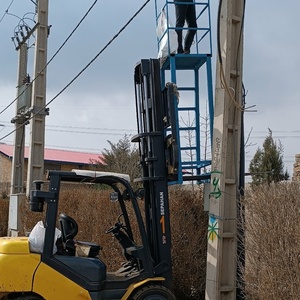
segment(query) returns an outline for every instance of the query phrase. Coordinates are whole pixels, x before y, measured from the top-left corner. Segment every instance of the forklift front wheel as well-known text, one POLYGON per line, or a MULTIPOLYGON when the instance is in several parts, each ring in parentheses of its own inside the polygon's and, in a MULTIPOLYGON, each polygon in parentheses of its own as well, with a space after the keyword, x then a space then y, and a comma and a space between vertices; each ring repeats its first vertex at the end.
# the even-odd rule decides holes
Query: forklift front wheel
POLYGON ((43 300, 43 298, 37 295, 33 294, 14 294, 16 295, 11 294, 13 295, 8 295, 6 299, 5 297, 4 300, 8 299, 17 300, 43 300))
POLYGON ((170 290, 163 286, 157 285, 145 285, 147 286, 143 286, 136 291, 130 298, 130 299, 135 300, 153 300, 151 299, 160 300, 176 300, 176 298, 174 295, 170 290))

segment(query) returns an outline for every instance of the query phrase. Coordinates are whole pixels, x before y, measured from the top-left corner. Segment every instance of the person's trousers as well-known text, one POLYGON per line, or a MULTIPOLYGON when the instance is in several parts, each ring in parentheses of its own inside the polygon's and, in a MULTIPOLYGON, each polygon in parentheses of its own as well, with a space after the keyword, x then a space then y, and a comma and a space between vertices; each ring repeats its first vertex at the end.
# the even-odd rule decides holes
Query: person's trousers
POLYGON ((196 33, 196 29, 189 29, 192 28, 196 28, 197 26, 196 17, 196 13, 195 4, 178 4, 175 2, 186 2, 193 3, 193 0, 174 0, 175 4, 176 20, 176 30, 178 38, 178 53, 183 53, 183 51, 189 51, 191 46, 193 42, 194 37, 196 33), (188 27, 188 28, 184 43, 184 47, 183 49, 182 40, 182 29, 184 26, 186 20, 188 27))

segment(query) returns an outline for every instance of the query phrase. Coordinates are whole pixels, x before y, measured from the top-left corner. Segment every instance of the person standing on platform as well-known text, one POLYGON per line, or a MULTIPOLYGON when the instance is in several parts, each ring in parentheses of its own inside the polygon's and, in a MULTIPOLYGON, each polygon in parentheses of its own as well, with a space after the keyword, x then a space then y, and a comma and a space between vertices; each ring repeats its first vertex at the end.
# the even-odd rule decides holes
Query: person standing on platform
POLYGON ((184 53, 189 55, 191 46, 193 42, 196 31, 197 26, 196 17, 196 11, 195 4, 193 0, 174 0, 175 4, 176 20, 176 30, 178 40, 178 44, 177 53, 180 54, 184 53), (182 29, 186 21, 188 28, 187 33, 184 40, 184 46, 183 44, 182 29))

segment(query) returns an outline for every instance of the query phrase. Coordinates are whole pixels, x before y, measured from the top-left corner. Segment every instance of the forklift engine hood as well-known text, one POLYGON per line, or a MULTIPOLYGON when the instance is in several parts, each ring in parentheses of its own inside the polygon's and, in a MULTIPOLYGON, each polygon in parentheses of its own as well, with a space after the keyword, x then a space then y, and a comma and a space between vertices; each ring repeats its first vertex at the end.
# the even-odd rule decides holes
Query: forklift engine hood
POLYGON ((29 246, 28 237, 1 237, 0 240, 0 295, 2 291, 3 292, 24 291, 31 291, 34 274, 40 262, 41 258, 41 254, 30 253, 29 246))
POLYGON ((1 237, 0 240, 0 254, 29 254, 29 245, 28 238, 26 237, 1 237))

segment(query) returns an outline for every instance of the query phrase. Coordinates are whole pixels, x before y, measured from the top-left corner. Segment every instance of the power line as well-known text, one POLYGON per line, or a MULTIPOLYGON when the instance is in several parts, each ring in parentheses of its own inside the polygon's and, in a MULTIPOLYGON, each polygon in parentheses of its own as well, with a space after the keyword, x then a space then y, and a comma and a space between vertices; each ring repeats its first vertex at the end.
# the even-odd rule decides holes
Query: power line
POLYGON ((8 11, 15 0, 11 0, 11 1, 8 7, 5 11, 2 17, 1 16, 0 23, 1 23, 4 18, 7 13, 8 15, 8 11))
POLYGON ((126 23, 118 32, 94 57, 75 77, 55 96, 41 109, 38 113, 43 110, 57 98, 72 84, 89 68, 91 64, 95 62, 95 61, 108 47, 127 27, 133 20, 144 8, 150 1, 151 0, 147 0, 140 8, 126 23))
POLYGON ((95 0, 83 17, 81 19, 78 24, 77 24, 69 35, 66 39, 58 49, 47 63, 39 73, 18 96, 10 103, 0 112, 0 115, 5 111, 26 91, 40 75, 52 61, 64 46, 81 24, 93 8, 97 2, 99 0, 95 0))
MULTIPOLYGON (((146 6, 150 1, 151 0, 147 0, 138 10, 113 37, 109 41, 94 57, 74 78, 59 92, 43 107, 39 109, 36 113, 29 118, 28 117, 27 121, 22 124, 17 128, 11 132, 1 138, 0 137, 0 141, 13 133, 19 128, 25 125, 26 123, 37 115, 53 102, 56 99, 72 84, 86 71, 91 64, 95 62, 98 57, 102 54, 115 39, 119 37, 119 36, 127 27, 134 19, 146 6)), ((1 111, 0 114, 2 113, 1 111)))
MULTIPOLYGON (((295 138, 300 138, 300 135, 277 135, 273 134, 273 139, 280 139, 295 138)), ((264 139, 267 137, 265 136, 251 136, 251 139, 264 139)))
MULTIPOLYGON (((90 150, 88 151, 98 152, 98 153, 104 150, 104 148, 90 148, 71 146, 66 146, 54 145, 50 145, 46 144, 45 147, 47 149, 51 149, 55 150, 62 149, 62 150, 69 149, 73 149, 86 151, 90 150)), ((12 141, 4 141, 6 145, 14 146, 12 141)), ((26 144, 26 147, 28 147, 28 144, 26 144)))
POLYGON ((48 131, 60 132, 82 134, 90 134, 103 135, 107 135, 120 136, 124 135, 124 133, 120 133, 106 132, 99 132, 93 131, 95 132, 89 131, 78 131, 66 130, 52 129, 48 129, 48 131))
POLYGON ((105 149, 103 148, 89 148, 77 147, 67 146, 51 145, 46 145, 46 148, 51 149, 49 148, 54 149, 64 149, 62 150, 68 149, 72 149, 87 151, 87 150, 95 152, 99 152, 98 153, 102 151, 103 150, 105 149), (53 147, 55 148, 52 148, 53 147))
POLYGON ((46 125, 46 129, 47 127, 64 128, 78 129, 91 130, 96 130, 113 131, 130 131, 134 132, 137 130, 135 129, 124 129, 108 128, 92 127, 87 127, 71 126, 55 125, 46 125))
MULTIPOLYGON (((109 128, 103 127, 105 128, 97 127, 84 127, 80 126, 62 125, 46 125, 46 130, 50 130, 51 131, 50 127, 57 128, 77 129, 84 130, 105 131, 109 131, 128 132, 136 132, 136 129, 128 129, 124 128, 120 129, 116 128, 109 128)), ((9 127, 13 127, 13 125, 11 125, 11 122, 4 121, 0 121, 0 126, 9 127), (8 125, 2 125, 4 124, 10 124, 8 125)), ((58 130, 56 131, 60 131, 64 132, 64 130, 58 130)), ((73 130, 73 132, 77 132, 75 131, 73 130)))
MULTIPOLYGON (((89 128, 82 128, 86 131, 73 130, 59 129, 52 129, 46 128, 46 131, 66 133, 82 134, 95 135, 103 135, 118 136, 122 136, 127 132, 136 132, 136 130, 129 130, 123 129, 125 130, 115 129, 110 129, 90 128, 89 132, 88 129, 89 128), (98 131, 100 130, 104 130, 104 132, 98 131)), ((14 126, 10 126, 8 127, 12 127, 14 126)))
MULTIPOLYGON (((67 125, 66 125, 46 125, 46 130, 53 131, 68 132, 72 132, 76 133, 77 132, 82 133, 84 132, 76 131, 54 130, 49 128, 64 128, 71 129, 88 130, 92 130, 97 131, 95 130, 104 131, 109 131, 130 132, 134 132, 137 130, 135 129, 131 129, 127 128, 123 129, 113 128, 90 127, 75 126, 67 125)), ((283 131, 285 130, 281 130, 279 131, 273 131, 273 137, 276 139, 300 138, 300 130, 289 130, 283 131), (276 135, 276 133, 282 133, 280 134, 288 133, 289 135, 276 135), (296 133, 298 134, 296 135, 291 135, 289 134, 296 133)), ((251 139, 265 139, 266 137, 267 136, 253 135, 255 136, 251 136, 251 139)), ((7 127, 13 127, 13 125, 11 125, 11 122, 5 121, 0 121, 0 125, 3 124, 10 124, 5 126, 7 127)), ((259 133, 264 131, 254 131, 254 133, 259 133)))
MULTIPOLYGON (((92 126, 86 127, 82 126, 62 125, 46 125, 46 129, 47 127, 62 128, 72 128, 77 129, 96 130, 103 130, 118 131, 122 130, 127 131, 135 131, 135 129, 122 129, 115 128, 97 127, 90 127, 92 126)), ((274 130, 273 132, 272 130, 273 136, 277 137, 277 135, 275 135, 279 133, 284 134, 284 133, 291 134, 295 133, 300 134, 300 130, 274 130)), ((10 124, 13 128, 13 125, 11 125, 11 122, 7 121, 0 120, 0 127, 2 123, 3 124, 10 124)), ((253 135, 255 136, 251 136, 251 138, 264 138, 267 136, 253 135)), ((251 131, 256 134, 263 133, 264 133, 264 131, 258 130, 256 131, 251 131)), ((298 135, 295 136, 291 135, 286 135, 284 136, 291 137, 298 137, 298 135)), ((1 104, 0 106, 1 108, 1 104)))

